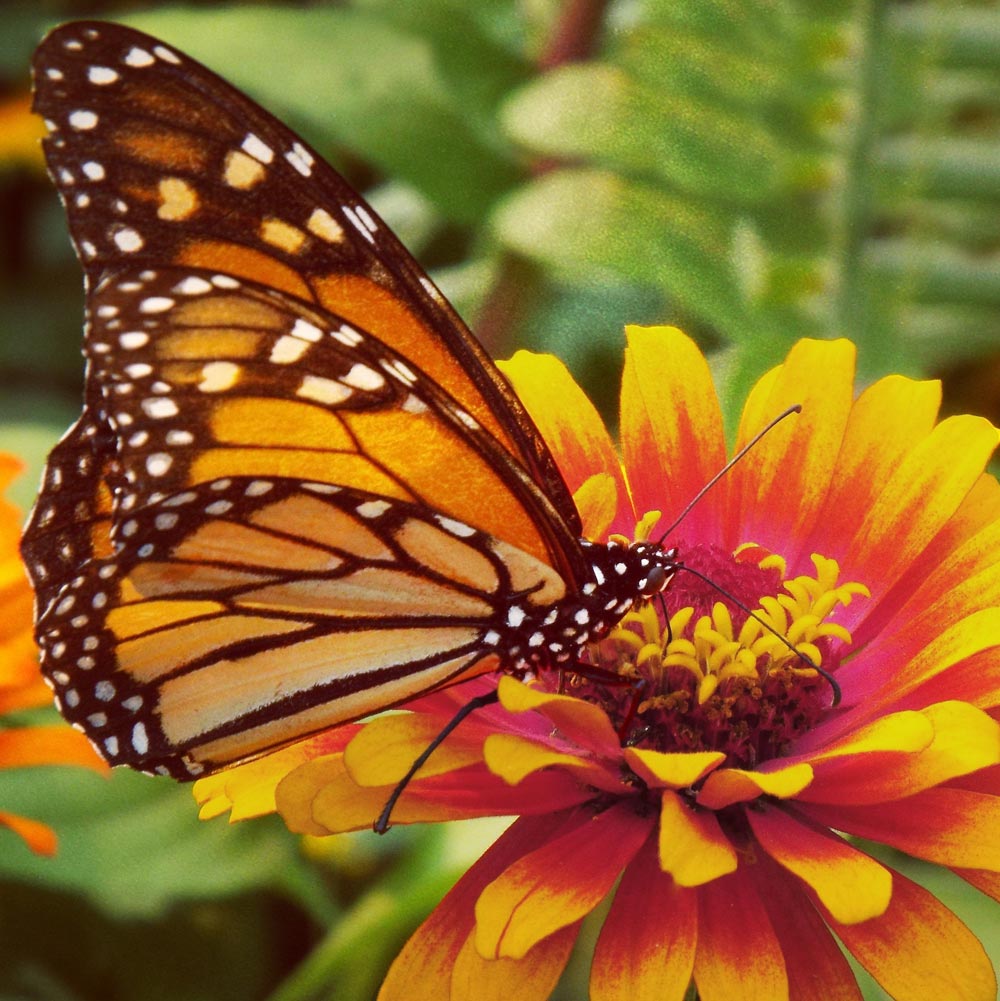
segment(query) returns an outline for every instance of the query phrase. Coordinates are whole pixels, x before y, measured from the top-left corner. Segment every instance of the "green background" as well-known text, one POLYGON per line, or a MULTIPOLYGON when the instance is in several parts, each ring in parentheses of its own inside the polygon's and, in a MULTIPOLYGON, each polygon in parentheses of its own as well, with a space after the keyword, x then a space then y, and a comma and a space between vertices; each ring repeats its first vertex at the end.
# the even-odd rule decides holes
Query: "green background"
MULTIPOLYGON (((29 54, 48 26, 75 17, 111 17, 158 35, 206 63, 292 125, 348 177, 417 256, 496 357, 522 346, 559 353, 613 421, 625 323, 679 324, 709 350, 731 424, 746 389, 800 337, 848 336, 858 344, 861 383, 891 371, 944 378, 946 411, 1000 416, 1000 16, 995 4, 811 0, 624 0, 620 2, 362 0, 344 5, 6 4, 0 36, 0 93, 14 111, 27 92, 29 54)), ((271 820, 236 826, 198 822, 189 790, 123 773, 109 781, 62 768, 0 773, 0 805, 55 823, 62 845, 56 860, 35 859, 12 835, 0 836, 0 997, 62 999, 371 998, 395 949, 497 827, 472 824, 303 843, 271 820)), ((61 211, 38 157, 19 148, 11 131, 0 135, 0 448, 19 453, 30 465, 12 495, 27 506, 46 450, 79 410, 82 291, 61 211)), ((910 867, 966 918, 1000 955, 995 906, 930 868, 910 867)), ((584 998, 590 923, 559 993, 561 999, 584 998)))

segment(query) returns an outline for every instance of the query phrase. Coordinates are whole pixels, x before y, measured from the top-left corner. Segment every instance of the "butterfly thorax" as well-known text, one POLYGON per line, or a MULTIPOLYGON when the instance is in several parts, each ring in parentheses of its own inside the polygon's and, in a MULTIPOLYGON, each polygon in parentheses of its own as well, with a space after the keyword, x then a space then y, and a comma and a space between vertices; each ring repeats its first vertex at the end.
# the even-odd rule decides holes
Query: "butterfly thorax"
POLYGON ((591 564, 591 579, 576 592, 547 607, 532 606, 519 595, 512 595, 501 623, 483 639, 501 652, 501 669, 516 671, 540 666, 565 664, 578 661, 585 646, 604 637, 629 609, 661 592, 667 587, 678 567, 676 549, 665 549, 657 543, 647 542, 626 543, 616 538, 604 544, 581 540, 581 545, 591 564))

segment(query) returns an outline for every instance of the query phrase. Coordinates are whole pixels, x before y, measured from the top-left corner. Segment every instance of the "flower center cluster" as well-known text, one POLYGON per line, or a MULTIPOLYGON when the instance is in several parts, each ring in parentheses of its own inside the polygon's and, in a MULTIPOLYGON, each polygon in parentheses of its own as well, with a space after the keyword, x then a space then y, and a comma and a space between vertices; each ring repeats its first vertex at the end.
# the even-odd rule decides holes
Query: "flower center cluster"
POLYGON ((815 574, 786 579, 785 560, 754 545, 742 546, 734 555, 706 544, 683 550, 684 564, 697 570, 700 576, 680 570, 663 597, 668 620, 664 622, 659 601, 651 601, 628 613, 608 636, 590 649, 594 663, 631 683, 606 685, 577 675, 572 694, 601 703, 626 743, 662 751, 722 751, 731 766, 749 768, 786 752, 792 740, 814 726, 831 705, 833 694, 829 683, 812 664, 832 674, 851 647, 851 634, 830 618, 856 595, 870 596, 865 585, 838 582, 840 568, 834 560, 813 554, 815 574))

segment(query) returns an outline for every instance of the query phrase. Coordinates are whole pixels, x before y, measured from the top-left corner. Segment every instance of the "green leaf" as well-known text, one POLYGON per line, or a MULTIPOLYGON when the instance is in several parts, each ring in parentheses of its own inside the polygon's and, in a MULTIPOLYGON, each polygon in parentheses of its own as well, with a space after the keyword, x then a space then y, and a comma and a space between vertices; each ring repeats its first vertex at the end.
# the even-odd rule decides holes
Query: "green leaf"
POLYGON ((560 279, 583 285, 624 277, 663 289, 685 308, 726 330, 732 338, 749 337, 752 327, 726 255, 727 234, 719 222, 696 206, 651 188, 629 183, 610 173, 586 170, 564 170, 550 173, 528 185, 501 205, 493 222, 499 239, 512 249, 551 268, 560 279))

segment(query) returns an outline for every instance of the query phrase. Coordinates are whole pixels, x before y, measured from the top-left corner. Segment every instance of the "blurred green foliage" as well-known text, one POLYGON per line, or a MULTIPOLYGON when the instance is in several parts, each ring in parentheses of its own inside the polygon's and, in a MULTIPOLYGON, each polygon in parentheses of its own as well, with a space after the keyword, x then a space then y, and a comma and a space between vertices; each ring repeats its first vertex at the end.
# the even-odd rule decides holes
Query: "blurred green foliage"
MULTIPOLYGON (((15 115, 27 92, 29 53, 48 25, 73 17, 111 17, 158 35, 214 68, 299 130, 367 196, 498 356, 522 346, 559 353, 613 419, 624 323, 676 322, 711 349, 730 420, 748 386, 800 336, 849 336, 859 345, 862 379, 890 372, 945 375, 947 406, 1000 419, 1000 16, 994 4, 816 0, 627 0, 588 5, 594 21, 581 29, 560 19, 570 5, 554 0, 357 0, 339 5, 6 4, 0 48, 0 91, 15 115), (579 59, 553 56, 568 31, 579 59)), ((56 862, 37 860, 7 835, 0 858, 0 998, 258 998, 368 998, 396 947, 483 840, 470 833, 459 851, 438 832, 397 831, 377 845, 309 852, 275 824, 199 825, 187 790, 122 774, 106 781, 53 768, 0 776, 0 804, 54 822, 64 839, 56 862), (277 988, 315 944, 311 959, 277 988)), ((45 450, 79 410, 81 289, 60 209, 37 156, 16 145, 16 129, 0 129, 0 442, 32 466, 16 497, 27 505, 45 450)), ((562 997, 582 997, 585 959, 567 974, 562 997)))

